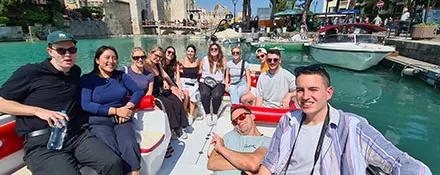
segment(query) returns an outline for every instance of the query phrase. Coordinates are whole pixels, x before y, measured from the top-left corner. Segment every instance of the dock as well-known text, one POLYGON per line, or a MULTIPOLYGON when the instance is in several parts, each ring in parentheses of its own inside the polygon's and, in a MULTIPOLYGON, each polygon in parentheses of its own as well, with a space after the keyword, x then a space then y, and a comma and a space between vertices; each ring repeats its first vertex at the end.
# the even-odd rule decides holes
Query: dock
POLYGON ((421 61, 407 57, 399 55, 397 56, 389 55, 387 56, 386 56, 384 60, 385 64, 389 65, 394 68, 399 68, 400 71, 401 69, 401 75, 416 76, 423 80, 429 84, 435 87, 435 88, 440 87, 440 66, 438 65, 433 64, 421 61))

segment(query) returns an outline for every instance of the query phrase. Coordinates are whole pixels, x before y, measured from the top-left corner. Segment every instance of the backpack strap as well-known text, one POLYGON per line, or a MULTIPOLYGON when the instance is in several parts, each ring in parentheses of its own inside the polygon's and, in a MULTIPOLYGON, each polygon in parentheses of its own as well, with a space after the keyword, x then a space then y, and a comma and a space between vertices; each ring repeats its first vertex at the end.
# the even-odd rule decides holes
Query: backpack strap
POLYGON ((122 67, 124 68, 124 71, 127 75, 128 73, 128 67, 126 66, 122 67))

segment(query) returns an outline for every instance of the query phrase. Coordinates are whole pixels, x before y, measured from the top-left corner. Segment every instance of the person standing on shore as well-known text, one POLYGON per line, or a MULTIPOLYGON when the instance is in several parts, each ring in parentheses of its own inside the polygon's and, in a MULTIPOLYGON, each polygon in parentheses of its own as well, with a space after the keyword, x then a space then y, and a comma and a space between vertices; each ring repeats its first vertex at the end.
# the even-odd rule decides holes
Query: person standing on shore
POLYGON ((75 64, 77 53, 76 41, 72 34, 60 31, 56 31, 49 34, 47 38, 48 44, 47 53, 51 57, 40 63, 25 65, 18 69, 13 74, 3 85, 0 89, 0 112, 12 115, 16 115, 16 125, 17 133, 24 137, 24 160, 29 170, 36 175, 48 175, 55 174, 76 175, 80 174, 80 165, 88 166, 96 170, 99 174, 118 175, 123 174, 121 159, 109 148, 90 133, 87 126, 88 118, 84 114, 81 109, 79 101, 80 97, 80 81, 81 69, 75 64), (54 150, 46 148, 50 134, 50 127, 55 127, 58 122, 67 122, 67 133, 60 151, 54 150), (66 111, 64 114, 59 111, 66 111))

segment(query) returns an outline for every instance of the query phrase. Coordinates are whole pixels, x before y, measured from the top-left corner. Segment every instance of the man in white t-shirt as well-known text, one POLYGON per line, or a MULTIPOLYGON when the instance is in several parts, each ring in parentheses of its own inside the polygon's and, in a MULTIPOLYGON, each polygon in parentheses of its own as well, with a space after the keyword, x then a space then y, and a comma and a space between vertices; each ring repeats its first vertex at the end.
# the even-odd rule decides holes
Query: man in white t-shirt
POLYGON ((275 49, 270 49, 267 55, 266 62, 269 66, 269 70, 261 74, 258 81, 257 85, 256 102, 256 106, 260 106, 274 108, 288 108, 292 97, 295 96, 295 77, 292 73, 280 67, 281 61, 281 54, 279 50, 275 49))

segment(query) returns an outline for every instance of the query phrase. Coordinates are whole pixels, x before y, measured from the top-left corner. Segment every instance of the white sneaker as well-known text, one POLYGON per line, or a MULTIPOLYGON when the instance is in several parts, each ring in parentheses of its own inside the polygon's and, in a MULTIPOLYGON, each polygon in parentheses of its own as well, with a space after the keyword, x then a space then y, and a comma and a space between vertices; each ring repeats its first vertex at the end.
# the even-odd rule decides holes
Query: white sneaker
POLYGON ((179 138, 175 132, 175 131, 172 130, 171 133, 172 133, 171 140, 178 140, 178 138, 179 138))
POLYGON ((209 114, 211 115, 207 116, 207 120, 208 126, 212 126, 216 125, 217 121, 217 115, 215 114, 209 114))
POLYGON ((206 120, 208 126, 212 126, 213 125, 212 122, 212 114, 207 114, 205 115, 206 117, 205 116, 206 120))
POLYGON ((182 136, 181 134, 180 139, 187 139, 188 138, 188 134, 186 133, 185 129, 182 129, 182 136))
POLYGON ((189 125, 192 125, 194 122, 194 117, 192 115, 188 114, 188 121, 189 125))
POLYGON ((212 124, 215 125, 217 124, 218 117, 217 114, 212 114, 212 124))
POLYGON ((206 115, 206 114, 203 113, 199 116, 195 115, 198 116, 194 119, 200 121, 204 119, 206 115))

